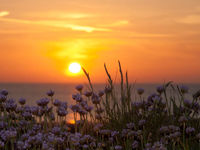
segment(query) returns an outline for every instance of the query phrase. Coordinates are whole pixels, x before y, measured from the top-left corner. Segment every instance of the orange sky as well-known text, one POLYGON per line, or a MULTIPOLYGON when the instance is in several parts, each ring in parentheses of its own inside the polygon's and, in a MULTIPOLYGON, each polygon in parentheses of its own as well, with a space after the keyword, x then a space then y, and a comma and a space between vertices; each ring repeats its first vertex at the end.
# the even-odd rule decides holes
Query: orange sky
POLYGON ((117 61, 120 60, 124 70, 128 70, 129 76, 131 82, 162 82, 172 80, 176 82, 200 82, 200 0, 169 0, 165 1, 159 0, 73 0, 11 0, 0 0, 0 66, 1 70, 0 77, 0 82, 80 82, 85 81, 85 77, 83 74, 78 76, 69 76, 65 73, 70 62, 78 62, 89 71, 93 82, 105 82, 106 80, 103 64, 106 63, 112 75, 116 77, 117 65, 117 61))

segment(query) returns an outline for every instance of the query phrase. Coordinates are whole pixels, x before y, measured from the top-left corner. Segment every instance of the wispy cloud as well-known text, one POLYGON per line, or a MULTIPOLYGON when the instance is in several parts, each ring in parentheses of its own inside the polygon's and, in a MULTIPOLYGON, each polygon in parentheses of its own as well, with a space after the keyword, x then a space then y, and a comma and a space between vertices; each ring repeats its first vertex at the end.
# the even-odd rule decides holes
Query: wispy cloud
POLYGON ((26 14, 24 14, 24 16, 31 17, 45 18, 48 19, 74 19, 72 20, 84 19, 93 18, 99 16, 99 15, 88 13, 81 12, 77 12, 61 11, 47 11, 43 12, 39 11, 39 12, 30 13, 26 14))
POLYGON ((174 37, 174 35, 172 34, 160 34, 156 33, 152 34, 148 33, 144 34, 146 33, 141 33, 131 32, 129 36, 131 38, 160 38, 165 37, 163 38, 170 37, 174 37))
POLYGON ((115 27, 127 25, 129 24, 129 21, 127 20, 120 20, 116 21, 113 21, 113 22, 109 24, 104 24, 100 26, 104 27, 115 27))
POLYGON ((83 13, 63 13, 65 12, 60 13, 56 12, 58 13, 53 12, 55 13, 49 12, 47 12, 49 13, 44 16, 48 16, 53 18, 66 19, 77 19, 90 18, 94 16, 95 15, 83 13))
POLYGON ((84 31, 88 32, 99 31, 110 31, 110 29, 102 28, 98 28, 87 26, 83 26, 73 25, 69 25, 69 29, 70 28, 73 30, 84 31))
POLYGON ((114 26, 112 27, 117 26, 121 26, 129 24, 129 21, 127 20, 119 20, 121 21, 117 21, 107 26, 114 26))
POLYGON ((3 11, 1 12, 0 13, 0 21, 18 23, 23 24, 38 25, 54 27, 60 28, 69 29, 77 31, 84 31, 90 33, 90 32, 99 31, 106 31, 104 32, 111 31, 112 29, 112 27, 118 27, 123 26, 129 24, 129 21, 127 20, 121 20, 113 21, 113 22, 109 24, 105 24, 107 23, 101 25, 95 26, 80 25, 79 23, 73 23, 73 19, 80 19, 87 18, 96 17, 96 15, 85 13, 64 13, 58 12, 52 13, 54 12, 48 12, 47 14, 43 14, 47 17, 46 20, 42 19, 43 20, 33 20, 25 19, 9 18, 3 17, 9 15, 9 12, 7 11, 3 11), (66 18, 67 20, 67 21, 65 20, 66 18))
POLYGON ((50 20, 42 21, 38 21, 26 20, 20 19, 4 18, 0 18, 0 21, 8 22, 12 22, 25 24, 40 25, 54 27, 70 29, 80 31, 90 32, 97 31, 110 31, 110 29, 105 28, 101 28, 89 26, 85 26, 74 24, 68 23, 64 21, 54 21, 50 20))
POLYGON ((0 11, 0 17, 3 17, 9 15, 9 12, 7 11, 0 11))

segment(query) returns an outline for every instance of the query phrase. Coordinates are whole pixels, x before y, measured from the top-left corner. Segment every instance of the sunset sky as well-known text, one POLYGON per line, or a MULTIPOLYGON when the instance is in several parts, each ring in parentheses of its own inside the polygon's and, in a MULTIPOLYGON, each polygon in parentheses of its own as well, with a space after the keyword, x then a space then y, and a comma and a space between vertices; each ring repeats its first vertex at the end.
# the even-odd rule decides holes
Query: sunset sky
POLYGON ((119 79, 119 74, 117 74, 117 61, 120 60, 124 71, 128 70, 129 77, 131 82, 162 82, 172 80, 176 82, 191 82, 200 83, 200 0, 97 0, 0 0, 0 82, 41 82, 46 83, 51 82, 68 83, 85 81, 86 77, 82 74, 76 76, 72 76, 66 73, 70 63, 77 62, 81 64, 90 74, 93 82, 106 82, 106 75, 103 66, 105 62, 113 77, 119 79))

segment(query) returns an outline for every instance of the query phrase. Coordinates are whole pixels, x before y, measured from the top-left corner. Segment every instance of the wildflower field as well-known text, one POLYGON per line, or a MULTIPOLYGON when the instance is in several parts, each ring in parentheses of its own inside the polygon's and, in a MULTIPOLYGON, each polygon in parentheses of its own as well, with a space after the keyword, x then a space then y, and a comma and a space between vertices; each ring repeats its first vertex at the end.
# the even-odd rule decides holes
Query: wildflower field
POLYGON ((200 107, 199 103, 200 99, 200 90, 195 93, 189 93, 189 88, 183 85, 178 86, 170 82, 164 84, 156 88, 154 93, 145 98, 143 97, 144 89, 137 89, 137 95, 133 99, 132 92, 133 87, 130 83, 129 85, 127 71, 124 75, 119 61, 119 70, 121 77, 120 89, 117 89, 105 65, 104 67, 108 77, 108 82, 101 91, 96 91, 93 87, 88 73, 83 69, 84 72, 89 82, 89 88, 79 85, 75 87, 77 92, 72 95, 73 104, 68 104, 57 99, 55 93, 51 90, 47 92, 45 98, 36 101, 37 106, 30 106, 26 105, 26 100, 22 98, 17 101, 8 98, 9 91, 4 90, 0 90, 0 149, 5 150, 200 150, 200 107), (72 112, 74 116, 74 124, 67 124, 66 119, 69 112, 72 112), (186 99, 186 95, 190 95, 191 99, 186 99))

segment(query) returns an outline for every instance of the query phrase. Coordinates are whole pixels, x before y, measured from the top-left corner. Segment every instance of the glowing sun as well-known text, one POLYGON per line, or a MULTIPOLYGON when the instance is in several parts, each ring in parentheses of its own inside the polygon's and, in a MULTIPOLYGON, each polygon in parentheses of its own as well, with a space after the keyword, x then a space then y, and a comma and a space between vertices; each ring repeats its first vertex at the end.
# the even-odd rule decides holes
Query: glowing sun
POLYGON ((80 73, 81 69, 81 65, 79 63, 75 62, 70 64, 68 69, 70 73, 76 74, 80 73))

